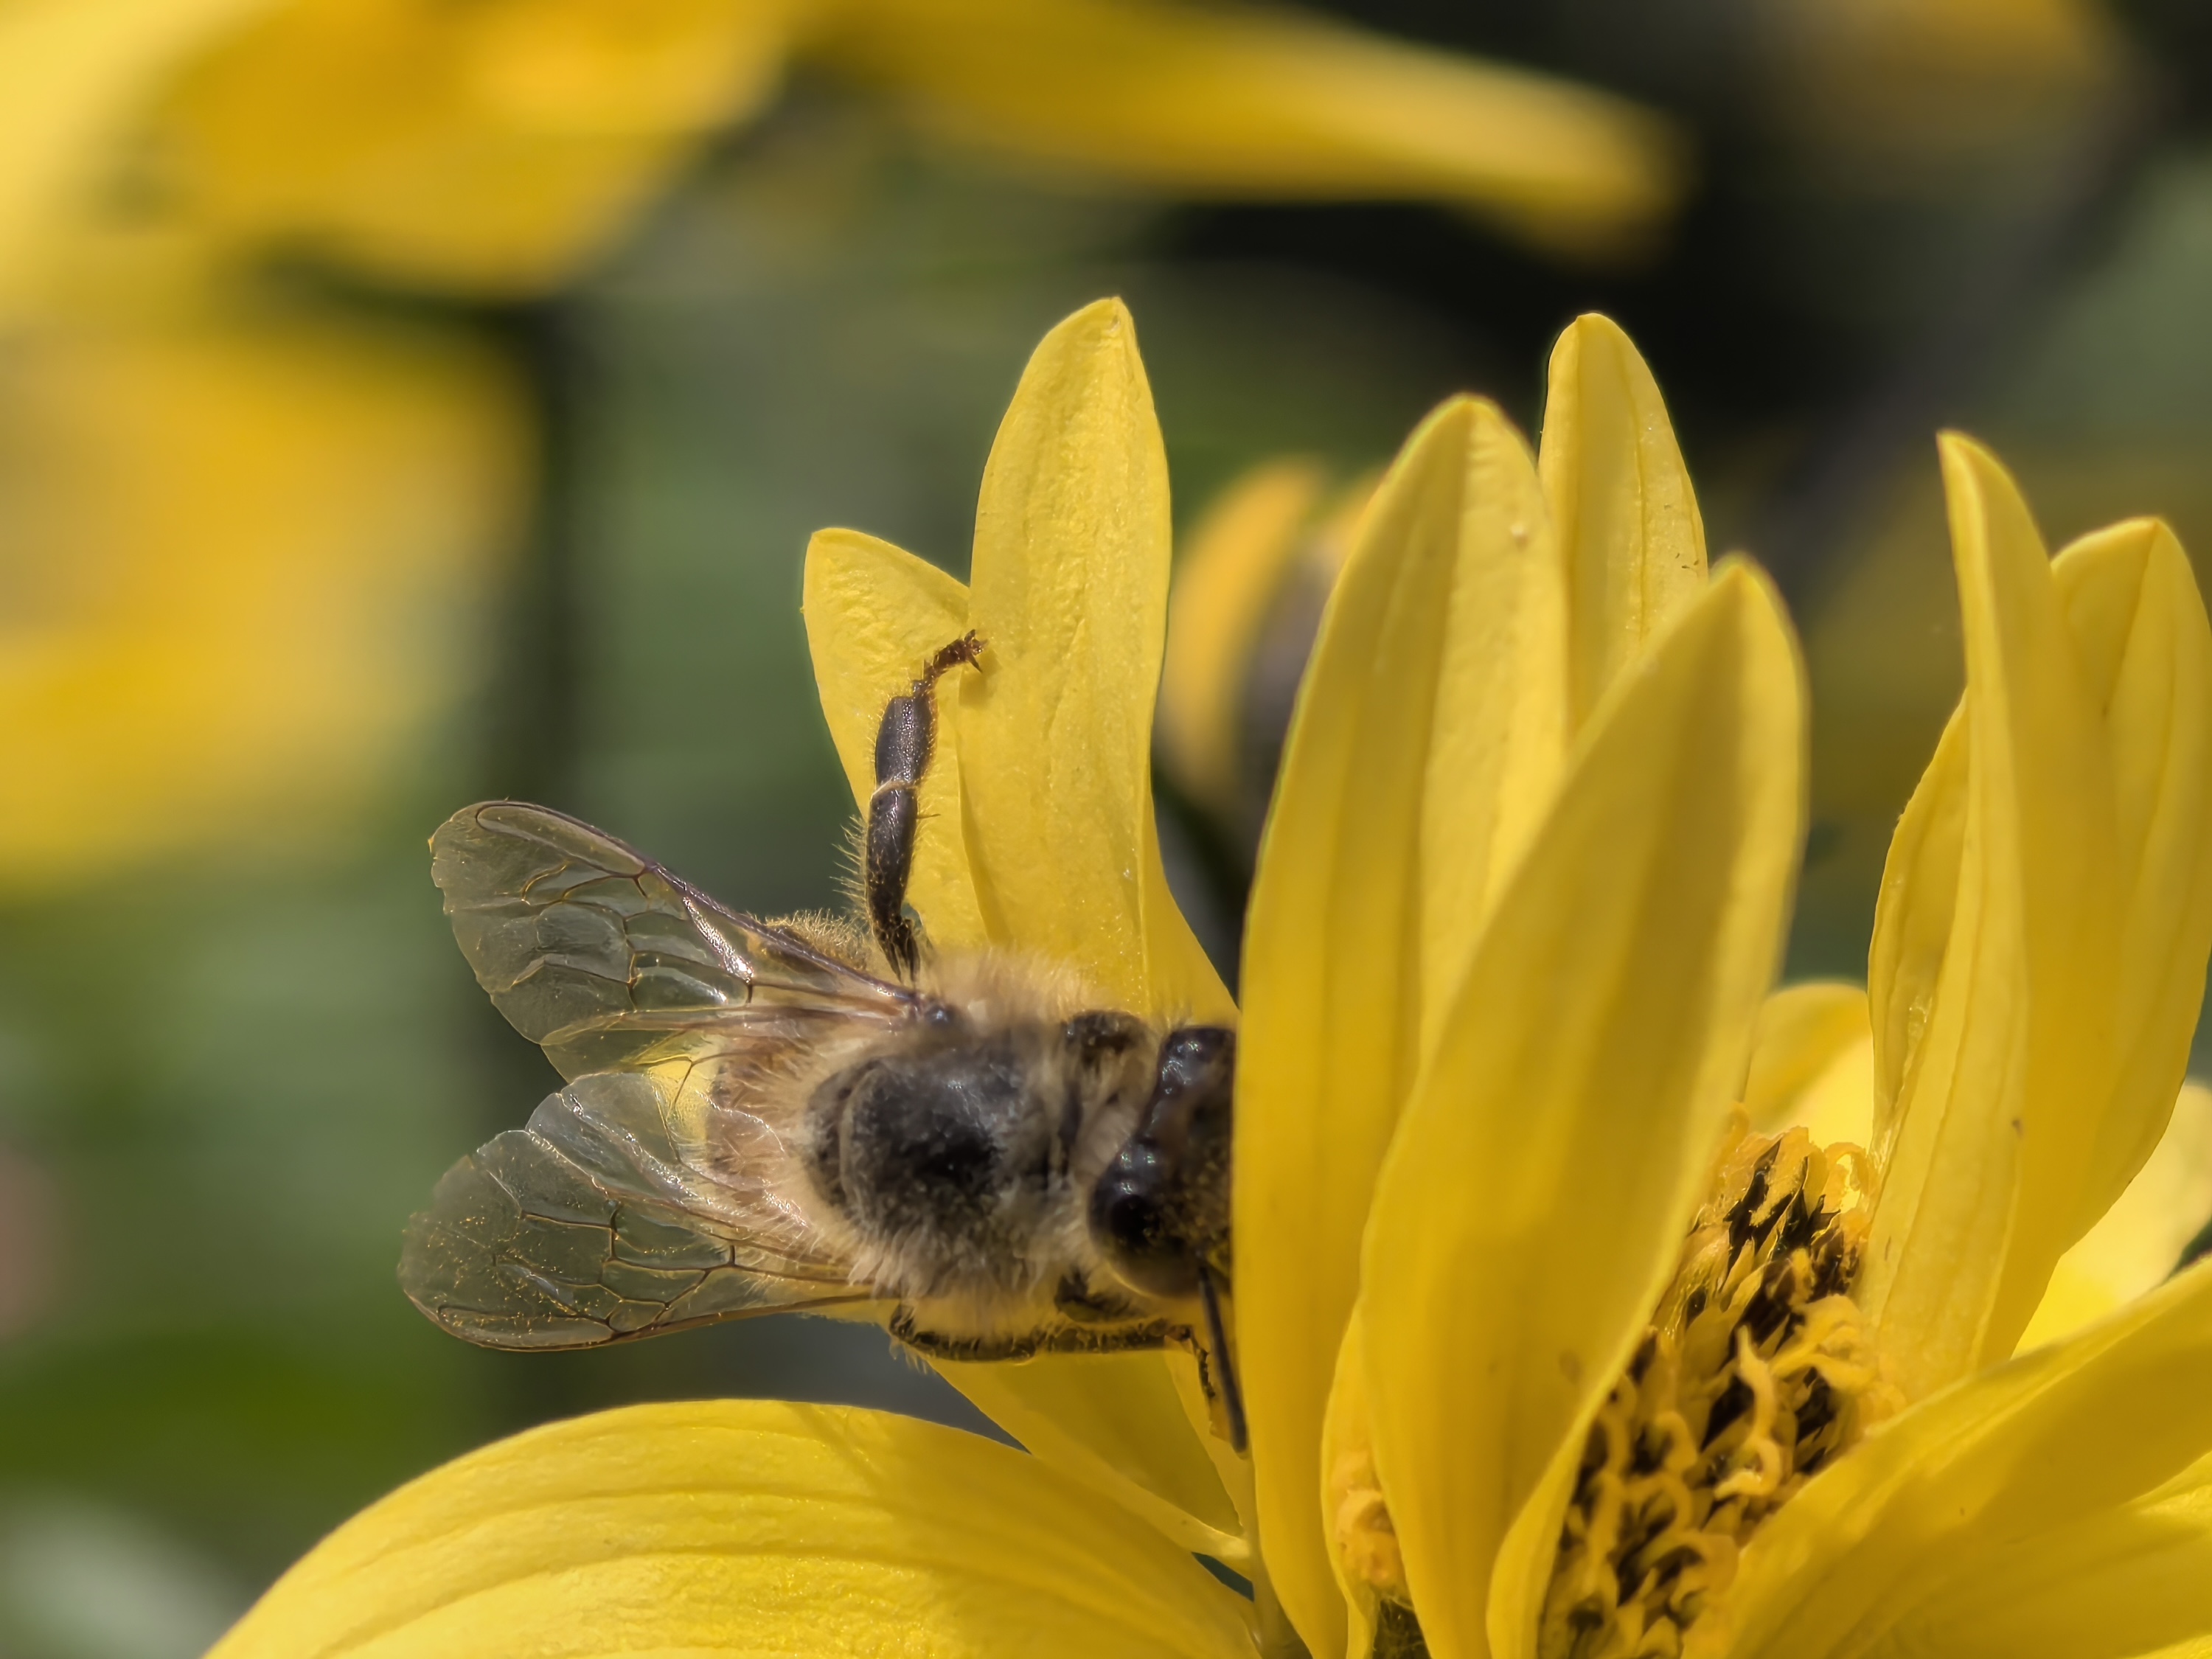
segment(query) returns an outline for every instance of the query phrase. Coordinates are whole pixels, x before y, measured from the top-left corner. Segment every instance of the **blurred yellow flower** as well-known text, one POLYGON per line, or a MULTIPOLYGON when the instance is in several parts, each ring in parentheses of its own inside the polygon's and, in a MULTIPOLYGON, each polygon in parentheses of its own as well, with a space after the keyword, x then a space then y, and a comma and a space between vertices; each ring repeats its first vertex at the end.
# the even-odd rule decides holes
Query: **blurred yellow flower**
POLYGON ((0 23, 0 295, 39 276, 40 242, 123 179, 219 240, 306 250, 412 283, 478 292, 535 292, 559 282, 617 234, 676 168, 712 136, 758 112, 794 60, 815 62, 905 102, 923 122, 1097 175, 1194 193, 1434 197, 1464 201, 1559 238, 1600 240, 1656 222, 1680 188, 1678 143, 1656 118, 1608 95, 1545 77, 1403 46, 1294 15, 1140 0, 22 0, 0 23))
MULTIPOLYGON (((2153 1151, 2172 1109, 2212 936, 2212 632, 2179 546, 2155 523, 2119 525, 2048 559, 2010 480, 1967 441, 1942 447, 1969 640, 1969 688, 1893 848, 1867 1003, 1835 987, 1767 996, 1802 832, 1804 713, 1796 650, 1773 592, 1747 564, 1708 571, 1696 504, 1650 376, 1617 328, 1584 318, 1556 351, 1540 457, 1484 402, 1447 404, 1408 442, 1359 525, 1308 676, 1261 856, 1245 957, 1236 1172, 1236 1328, 1253 1431, 1249 1470, 1163 1389, 1079 1396, 1064 1367, 994 1367, 976 1398, 1046 1430, 1031 1456, 874 1413, 733 1402, 615 1413, 520 1437, 431 1474, 356 1517, 289 1573, 216 1650, 219 1656, 705 1650, 1128 1653, 1502 1656, 2141 1653, 2212 1634, 2205 1483, 2212 1478, 2212 1267, 2114 1285, 2131 1298, 2010 1358, 2058 1265, 2136 1177, 2172 1185, 2153 1151), (1816 1097, 1863 1039, 1873 1054, 1865 1148, 1753 1129, 1738 1102, 1747 1074, 1770 1123, 1816 1097), (1255 1577, 1255 1607, 1218 1588, 1182 1551, 1212 1547, 1255 1577), (1226 1502, 1217 1528, 1170 1495, 1176 1481, 1226 1502)), ((916 903, 945 936, 1066 953, 1138 1008, 1226 1009, 1159 879, 1144 764, 1165 600, 1164 471, 1127 314, 1102 304, 1055 330, 1033 359, 986 475, 972 590, 866 537, 825 532, 812 552, 806 605, 824 705, 858 790, 874 714, 931 641, 988 626, 1000 666, 962 685, 935 783, 936 857, 916 903)))
POLYGON ((1680 187, 1679 144, 1662 122, 1615 98, 1538 76, 1455 59, 1291 15, 1136 0, 19 0, 0 10, 0 466, 30 497, 5 507, 8 620, 0 625, 0 767, 19 790, 0 830, 10 887, 67 883, 116 859, 245 830, 301 830, 372 783, 378 764, 460 680, 460 667, 390 624, 405 617, 454 642, 526 515, 532 412, 501 365, 464 343, 434 343, 325 296, 319 317, 270 317, 255 273, 265 260, 307 258, 384 284, 438 294, 515 299, 556 289, 611 246, 713 137, 757 114, 800 61, 900 103, 922 125, 1093 177, 1200 195, 1428 196, 1466 204, 1529 234, 1577 246, 1633 237, 1663 216, 1680 187))
MULTIPOLYGON (((1407 47, 1293 13, 1150 0, 495 0, 456 8, 430 0, 15 0, 0 22, 0 295, 19 295, 41 268, 36 248, 120 178, 159 188, 167 208, 223 236, 309 248, 428 287, 530 292, 561 280, 611 237, 698 145, 763 108, 793 64, 813 65, 893 98, 924 126, 1044 161, 1188 194, 1420 197, 1461 201, 1540 239, 1601 246, 1655 223, 1680 191, 1680 143, 1662 123, 1613 97, 1546 76, 1407 47)), ((2108 21, 2087 0, 1829 0, 1781 9, 1763 33, 1777 105, 1808 118, 1848 121, 1862 142, 1897 143, 1899 98, 1925 84, 1954 122, 1962 104, 2016 106, 2107 81, 2118 49, 2108 21)))
POLYGON ((1179 555, 1171 591, 1158 713, 1158 760, 1172 784, 1243 843, 1255 841, 1279 761, 1279 742, 1326 600, 1343 568, 1353 529, 1374 488, 1372 477, 1331 489, 1316 463, 1286 459, 1261 464, 1233 482, 1197 520, 1179 555))
POLYGON ((431 330, 248 313, 27 338, 0 366, 0 703, 8 724, 0 754, 9 805, 0 828, 15 889, 72 882, 187 842, 280 844, 358 801, 403 733, 462 687, 457 608, 483 574, 483 550, 510 539, 528 465, 520 396, 499 362, 465 340, 431 330))

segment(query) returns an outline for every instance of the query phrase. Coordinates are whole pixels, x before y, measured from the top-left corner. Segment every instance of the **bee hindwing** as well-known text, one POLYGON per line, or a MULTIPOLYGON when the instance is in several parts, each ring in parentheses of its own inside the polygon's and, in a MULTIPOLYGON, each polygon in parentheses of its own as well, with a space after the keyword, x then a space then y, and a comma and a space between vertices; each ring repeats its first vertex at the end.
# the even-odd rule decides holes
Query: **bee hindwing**
POLYGON ((649 1074, 613 1073, 584 1078, 545 1099, 524 1128, 505 1132, 452 1167, 407 1231, 399 1274, 408 1297, 437 1322, 477 1345, 507 1348, 581 1348, 751 1314, 869 1299, 793 1216, 769 1206, 752 1216, 698 1187, 702 1178, 678 1158, 663 1126, 664 1088, 649 1074))

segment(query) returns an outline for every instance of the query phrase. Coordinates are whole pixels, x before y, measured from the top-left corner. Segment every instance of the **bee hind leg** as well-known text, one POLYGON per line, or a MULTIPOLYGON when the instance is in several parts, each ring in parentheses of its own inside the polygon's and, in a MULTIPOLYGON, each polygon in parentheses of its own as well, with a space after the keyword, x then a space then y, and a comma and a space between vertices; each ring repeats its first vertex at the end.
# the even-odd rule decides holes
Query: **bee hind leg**
POLYGON ((1159 1320, 1107 1328, 1061 1324, 984 1336, 957 1335, 921 1328, 913 1306, 901 1304, 887 1325, 890 1336, 927 1358, 967 1363, 1011 1362, 1028 1359, 1042 1353, 1098 1354, 1159 1349, 1189 1343, 1189 1328, 1159 1320))
POLYGON ((971 631, 935 652, 906 693, 890 699, 878 727, 874 754, 874 786, 867 805, 861 852, 861 890, 869 927, 887 961, 901 977, 911 980, 919 966, 921 946, 904 907, 920 818, 919 789, 934 753, 937 719, 934 684, 956 665, 977 664, 984 643, 971 631))
POLYGON ((910 1304, 902 1304, 894 1312, 885 1328, 896 1340, 927 1358, 963 1363, 1018 1361, 1031 1358, 1040 1351, 1040 1333, 1028 1330, 983 1336, 957 1335, 924 1329, 918 1325, 916 1311, 910 1304))

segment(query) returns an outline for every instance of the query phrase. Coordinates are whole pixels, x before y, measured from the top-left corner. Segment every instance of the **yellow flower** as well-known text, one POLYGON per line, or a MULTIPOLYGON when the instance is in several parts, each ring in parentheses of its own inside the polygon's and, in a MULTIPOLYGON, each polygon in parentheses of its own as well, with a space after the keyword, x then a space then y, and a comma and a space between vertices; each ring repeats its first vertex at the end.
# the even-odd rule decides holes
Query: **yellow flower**
MULTIPOLYGON (((1249 1466, 1207 1433, 1188 1376, 1156 1355, 951 1370, 1036 1455, 872 1413, 739 1403, 642 1408, 535 1431, 436 1472, 356 1517, 291 1572, 216 1651, 246 1656, 747 1651, 1233 1655, 1426 1650, 1437 1655, 2142 1653, 2211 1633, 2212 1268, 2151 1287, 2138 1258, 2106 1273, 2114 1310, 2008 1359, 2051 1273, 2145 1164, 2173 1105, 2212 933, 2212 635, 2179 545, 2156 524, 2121 525, 2048 560, 2008 478, 1971 443, 1944 442, 1969 640, 1970 687, 1893 851, 1870 997, 1822 987, 1767 996, 1802 832, 1804 716, 1796 652, 1772 592, 1747 564, 1708 570, 1695 502, 1650 375, 1617 328, 1585 318, 1556 352, 1540 458, 1484 402, 1448 404, 1407 445, 1360 524, 1304 685, 1261 855, 1244 957, 1236 1174, 1236 1330, 1253 1432, 1249 1466), (1865 1152, 1749 1128, 1826 1111, 1862 1078, 1865 1152), (1240 1565, 1260 1592, 1249 1609, 1182 1553, 1197 1547, 1240 1565)), ((1070 953, 1132 1007, 1223 1014, 1226 1003, 1159 881, 1144 762, 1166 592, 1165 473, 1127 316, 1109 303, 1071 318, 1032 360, 986 472, 972 590, 853 532, 816 539, 805 599, 824 706, 858 791, 872 723, 924 652, 968 625, 991 630, 994 662, 950 704, 918 907, 940 939, 1070 953)), ((2162 1153, 2140 1180, 2178 1191, 2162 1153)))
MULTIPOLYGON (((2055 1267, 2143 1164, 2175 1102, 2212 938, 2212 642, 2186 559, 2162 526, 2119 525, 2048 560, 2012 483, 1984 451, 1953 438, 1942 446, 1968 641, 1969 690, 1893 848, 1872 960, 1870 1063, 1859 1071, 1832 993, 1773 1011, 1769 1052, 1748 1057, 1753 1009, 1742 992, 1767 971, 1776 851, 1794 859, 1796 807, 1753 789, 1797 788, 1792 743, 1770 731, 1750 769, 1683 768, 1639 812, 1613 802, 1571 852, 1577 787, 1597 792, 1606 732, 1724 586, 1654 604, 1653 569, 1692 570, 1694 516, 1670 447, 1620 473, 1644 481, 1644 573, 1612 586, 1613 617, 1681 612, 1626 683, 1598 694, 1574 771, 1477 939, 1437 1035, 1360 1115, 1354 1079, 1382 1069, 1352 1054, 1328 1078, 1327 989, 1293 980, 1286 1030, 1322 1030, 1299 1051, 1261 1025, 1295 922, 1267 892, 1304 785, 1299 771, 1335 647, 1326 633, 1265 848, 1247 950, 1245 1045, 1307 1099, 1304 1135, 1239 1120, 1238 1285, 1267 1566, 1316 1654, 1342 1650, 1340 1584, 1350 1592, 1352 1632, 1413 1616, 1437 1654, 1672 1651, 1738 1654, 2134 1651, 2212 1632, 2202 1572, 2186 1557, 2193 1462, 2212 1449, 2212 1281, 2200 1270, 2008 1364, 2055 1267), (1777 1146, 1776 1190, 1790 1170, 1849 1273, 1716 1283, 1692 1218, 1737 1224, 1747 1166, 1711 1150, 1745 1065, 1764 1091, 1826 1109, 1856 1073, 1869 1155, 1822 1158, 1802 1139, 1777 1146), (1702 797, 1704 858, 1732 843, 1737 864, 1692 925, 1677 908, 1701 875, 1688 844, 1631 875, 1655 805, 1702 797), (1296 1214, 1278 1159, 1318 1171, 1378 1168, 1372 1190, 1348 1180, 1335 1237, 1296 1214), (1698 1377, 1694 1310, 1726 1290, 1769 1295, 1772 1325, 1735 1301, 1698 1377), (1702 1382, 1741 1388, 1751 1431, 1736 1443, 1702 1382), (2124 1630, 2137 1646, 2081 1645, 2124 1630)), ((1565 553, 1568 667, 1529 677, 1548 711, 1590 683, 1571 646, 1619 644, 1632 627, 1585 628, 1571 492, 1549 490, 1565 553)), ((1734 715, 1700 740, 1796 716, 1787 651, 1745 678, 1734 715)), ((1426 1029, 1431 933, 1398 946, 1426 1029)), ((1643 742, 1613 765, 1683 766, 1643 742)), ((1381 732, 1352 733, 1338 764, 1370 752, 1381 732)), ((1319 799, 1375 799, 1339 775, 1319 799)), ((1305 962, 1341 959, 1304 928, 1305 962)))

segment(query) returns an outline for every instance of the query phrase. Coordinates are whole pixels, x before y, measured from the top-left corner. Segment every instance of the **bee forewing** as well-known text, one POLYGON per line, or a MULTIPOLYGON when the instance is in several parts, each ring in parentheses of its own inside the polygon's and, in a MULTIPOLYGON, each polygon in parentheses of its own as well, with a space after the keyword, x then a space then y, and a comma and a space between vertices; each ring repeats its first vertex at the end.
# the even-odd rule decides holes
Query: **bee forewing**
POLYGON ((620 842, 564 815, 536 806, 501 801, 464 809, 433 836, 433 872, 462 951, 494 1003, 520 1032, 542 1045, 564 1077, 655 1063, 688 1050, 686 1033, 791 1012, 880 1024, 905 1017, 914 994, 827 956, 793 933, 731 910, 620 842))
POLYGON ((545 1099, 523 1129, 505 1132, 451 1168, 407 1230, 400 1268, 403 1290, 432 1319, 472 1342, 503 1349, 586 1347, 751 1314, 870 1299, 848 1279, 846 1265, 777 1186, 785 1155, 775 1127, 738 1109, 711 1103, 702 1065, 668 1074, 610 1073, 584 1078, 545 1099), (670 1127, 680 1113, 693 1120, 685 1140, 707 1127, 730 1146, 713 1175, 688 1162, 670 1127), (720 1112, 724 1120, 708 1126, 702 1112, 720 1112))

